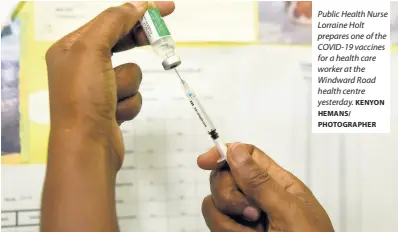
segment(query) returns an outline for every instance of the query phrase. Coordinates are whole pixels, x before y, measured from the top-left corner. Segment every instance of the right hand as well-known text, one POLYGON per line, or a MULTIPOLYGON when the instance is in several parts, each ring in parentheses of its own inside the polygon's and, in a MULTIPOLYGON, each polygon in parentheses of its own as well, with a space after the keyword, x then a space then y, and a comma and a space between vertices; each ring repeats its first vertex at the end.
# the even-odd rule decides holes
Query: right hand
POLYGON ((278 232, 334 232, 333 226, 326 212, 305 184, 292 174, 282 168, 263 152, 252 145, 236 143, 228 146, 228 160, 229 168, 219 168, 216 163, 219 156, 217 149, 213 148, 198 158, 198 164, 202 169, 213 170, 210 178, 212 194, 204 199, 202 206, 202 211, 206 222, 211 231, 261 232, 259 231, 278 232))

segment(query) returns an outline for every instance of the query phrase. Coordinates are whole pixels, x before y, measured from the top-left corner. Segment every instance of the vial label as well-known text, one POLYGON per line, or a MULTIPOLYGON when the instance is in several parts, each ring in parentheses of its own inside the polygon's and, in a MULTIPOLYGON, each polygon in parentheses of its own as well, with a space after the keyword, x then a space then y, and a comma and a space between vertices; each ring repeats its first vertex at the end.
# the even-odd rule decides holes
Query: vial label
POLYGON ((141 21, 141 24, 146 35, 150 43, 151 44, 158 40, 159 39, 166 36, 170 36, 170 33, 158 9, 156 8, 151 8, 147 10, 147 11, 144 15, 141 21))

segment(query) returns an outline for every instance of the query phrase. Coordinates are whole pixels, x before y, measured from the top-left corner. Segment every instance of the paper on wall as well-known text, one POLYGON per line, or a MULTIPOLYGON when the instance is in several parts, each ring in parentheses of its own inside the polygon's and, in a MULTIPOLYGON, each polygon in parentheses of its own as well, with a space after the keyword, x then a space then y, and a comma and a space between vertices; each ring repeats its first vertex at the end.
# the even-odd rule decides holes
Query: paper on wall
MULTIPOLYGON (((256 2, 237 1, 232 4, 230 2, 194 1, 177 1, 175 11, 169 16, 164 18, 176 42, 255 42, 257 34, 256 9, 256 2)), ((39 41, 55 41, 57 40, 88 22, 108 7, 122 4, 122 2, 71 2, 35 2, 34 6, 35 20, 35 38, 39 41)))

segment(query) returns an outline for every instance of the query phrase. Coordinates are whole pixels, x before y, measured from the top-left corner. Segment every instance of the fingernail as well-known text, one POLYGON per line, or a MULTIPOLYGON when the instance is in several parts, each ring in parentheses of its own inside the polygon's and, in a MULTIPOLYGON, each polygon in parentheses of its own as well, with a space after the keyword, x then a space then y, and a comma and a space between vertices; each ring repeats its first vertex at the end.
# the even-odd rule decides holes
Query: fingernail
POLYGON ((251 221, 255 221, 259 219, 260 215, 260 213, 258 209, 254 207, 250 206, 249 206, 245 208, 243 212, 243 215, 247 220, 251 221))
POLYGON ((146 1, 130 1, 129 3, 133 5, 137 10, 139 10, 147 6, 148 2, 146 1))
POLYGON ((230 156, 233 162, 238 164, 243 162, 248 159, 250 155, 248 150, 247 149, 244 144, 239 143, 235 143, 231 148, 231 152, 230 156))

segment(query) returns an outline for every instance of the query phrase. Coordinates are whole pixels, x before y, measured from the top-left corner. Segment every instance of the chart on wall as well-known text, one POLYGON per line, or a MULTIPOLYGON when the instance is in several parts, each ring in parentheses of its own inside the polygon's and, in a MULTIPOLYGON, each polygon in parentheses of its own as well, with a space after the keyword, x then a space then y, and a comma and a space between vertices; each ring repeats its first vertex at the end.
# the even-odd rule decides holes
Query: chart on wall
POLYGON ((3 28, 1 34, 1 115, 2 113, 1 122, 1 151, 2 161, 15 162, 19 162, 20 160, 21 147, 20 130, 20 94, 19 71, 19 66, 20 40, 19 40, 21 24, 20 20, 16 19, 3 28))

